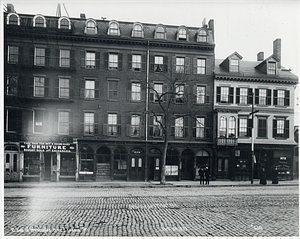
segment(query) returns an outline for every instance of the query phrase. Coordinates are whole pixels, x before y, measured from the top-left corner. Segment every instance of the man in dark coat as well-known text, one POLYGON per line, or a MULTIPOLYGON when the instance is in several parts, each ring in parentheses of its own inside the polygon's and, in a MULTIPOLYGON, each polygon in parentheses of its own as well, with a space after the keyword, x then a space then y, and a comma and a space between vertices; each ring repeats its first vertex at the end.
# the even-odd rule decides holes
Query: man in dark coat
POLYGON ((200 184, 202 184, 202 181, 204 185, 204 177, 205 171, 203 167, 204 166, 201 166, 198 172, 200 177, 200 184))
POLYGON ((205 169, 205 178, 206 184, 209 184, 209 180, 210 174, 208 166, 208 164, 205 169))

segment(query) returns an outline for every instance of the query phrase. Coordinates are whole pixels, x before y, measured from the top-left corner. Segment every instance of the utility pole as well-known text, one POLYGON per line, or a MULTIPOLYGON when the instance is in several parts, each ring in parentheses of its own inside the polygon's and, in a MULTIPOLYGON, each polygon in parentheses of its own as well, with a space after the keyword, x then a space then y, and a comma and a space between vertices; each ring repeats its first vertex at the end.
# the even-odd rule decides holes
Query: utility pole
POLYGON ((254 95, 252 91, 252 109, 250 114, 248 115, 253 117, 250 118, 252 119, 251 126, 251 184, 253 184, 254 170, 254 156, 255 158, 254 149, 254 114, 258 112, 258 110, 254 110, 254 95))

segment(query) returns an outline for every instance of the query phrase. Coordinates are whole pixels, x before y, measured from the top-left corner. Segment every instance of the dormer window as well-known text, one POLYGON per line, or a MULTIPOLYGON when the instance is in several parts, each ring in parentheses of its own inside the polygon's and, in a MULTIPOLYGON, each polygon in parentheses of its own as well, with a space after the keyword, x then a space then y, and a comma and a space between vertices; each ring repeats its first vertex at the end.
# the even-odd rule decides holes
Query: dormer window
POLYGON ((38 27, 45 28, 46 26, 46 21, 44 17, 40 15, 36 16, 35 16, 33 20, 33 25, 34 27, 38 27))
POLYGON ((187 40, 187 32, 185 28, 180 28, 178 31, 177 41, 178 40, 187 40))
POLYGON ((97 34, 97 30, 96 23, 94 20, 91 19, 86 21, 85 32, 87 34, 97 34))
POLYGON ((59 19, 58 22, 58 28, 61 29, 69 29, 70 31, 71 27, 70 20, 68 18, 64 17, 63 17, 59 19))
POLYGON ((109 24, 108 35, 119 36, 120 34, 119 24, 116 22, 112 22, 109 24))
POLYGON ((204 29, 200 29, 198 33, 197 40, 197 42, 207 42, 207 33, 204 29))
POLYGON ((229 67, 230 72, 239 72, 239 60, 237 59, 230 59, 230 69, 229 67))
POLYGON ((270 75, 276 75, 276 62, 268 62, 267 70, 267 74, 270 75))
POLYGON ((165 28, 163 26, 159 26, 156 28, 155 35, 155 39, 166 39, 166 35, 165 28))
POLYGON ((10 25, 20 25, 20 19, 18 15, 14 13, 10 13, 9 15, 8 13, 7 20, 7 24, 10 25))
POLYGON ((141 24, 135 24, 133 27, 132 33, 132 37, 137 37, 144 38, 144 33, 143 28, 141 24))

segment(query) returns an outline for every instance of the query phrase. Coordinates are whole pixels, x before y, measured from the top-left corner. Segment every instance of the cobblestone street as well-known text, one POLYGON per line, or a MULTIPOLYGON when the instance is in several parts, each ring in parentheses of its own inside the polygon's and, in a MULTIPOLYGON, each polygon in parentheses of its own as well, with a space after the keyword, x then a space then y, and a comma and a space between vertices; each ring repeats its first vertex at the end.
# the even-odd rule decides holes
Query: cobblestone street
POLYGON ((197 236, 202 237, 229 236, 248 237, 299 236, 299 210, 298 186, 280 186, 267 187, 244 186, 238 187, 216 187, 204 186, 191 188, 181 187, 151 188, 62 188, 58 187, 48 188, 4 188, 4 236, 11 236, 142 236, 197 236))

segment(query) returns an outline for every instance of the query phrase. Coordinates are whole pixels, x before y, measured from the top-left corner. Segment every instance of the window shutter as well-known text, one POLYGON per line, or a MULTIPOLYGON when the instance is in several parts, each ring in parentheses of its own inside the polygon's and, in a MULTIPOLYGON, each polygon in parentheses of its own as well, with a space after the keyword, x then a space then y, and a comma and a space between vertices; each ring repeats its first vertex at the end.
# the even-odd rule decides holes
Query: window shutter
POLYGON ((132 54, 128 54, 127 57, 127 66, 128 70, 132 70, 132 54))
POLYGON ((107 69, 108 69, 108 62, 109 54, 110 53, 106 52, 104 54, 104 68, 107 69))
POLYGON ((85 98, 85 80, 80 80, 80 98, 83 99, 85 98))
POLYGON ((277 120, 275 119, 273 119, 273 138, 276 138, 277 136, 277 120))
POLYGON ((193 85, 193 94, 192 92, 193 102, 196 103, 197 103, 197 85, 193 85))
POLYGON ((221 102, 221 87, 217 87, 217 93, 216 98, 216 102, 221 102))
POLYGON ((152 137, 154 132, 154 129, 153 126, 154 128, 153 124, 154 120, 154 116, 152 115, 150 115, 149 118, 149 136, 152 137))
POLYGON ((209 99, 210 101, 210 97, 211 96, 207 95, 205 97, 206 102, 205 100, 206 105, 207 104, 211 103, 210 102, 209 99))
POLYGON ((127 87, 127 92, 126 90, 127 94, 127 100, 131 100, 131 83, 130 82, 128 83, 126 89, 127 87))
POLYGON ((35 48, 31 47, 30 50, 30 64, 33 65, 34 65, 34 60, 35 52, 35 48))
POLYGON ((172 56, 172 64, 171 62, 172 68, 173 66, 172 72, 176 73, 176 57, 174 56, 172 56))
POLYGON ((55 111, 54 113, 53 111, 53 130, 54 134, 58 134, 58 129, 59 125, 58 127, 59 121, 58 123, 59 112, 55 111))
POLYGON ((30 77, 29 81, 30 95, 31 97, 34 96, 34 77, 30 77))
POLYGON ((22 110, 17 110, 18 119, 17 117, 16 122, 16 132, 18 133, 22 133, 22 128, 23 130, 22 126, 23 118, 23 114, 22 110))
POLYGON ((45 66, 49 66, 50 60, 50 50, 51 49, 47 48, 45 50, 45 66))
POLYGON ((46 134, 50 133, 50 130, 52 130, 52 127, 49 127, 49 122, 50 124, 49 119, 49 112, 47 111, 43 111, 43 133, 47 133, 46 134))
POLYGON ((259 103, 259 89, 255 89, 255 104, 258 105, 259 103))
POLYGON ((275 90, 273 92, 273 104, 276 106, 278 103, 278 92, 279 91, 275 90))
POLYGON ((175 116, 172 116, 171 119, 171 136, 173 136, 174 138, 175 134, 175 116))
POLYGON ((145 101, 146 99, 146 92, 145 88, 141 85, 141 101, 145 101))
POLYGON ((234 93, 234 88, 233 87, 229 87, 229 103, 233 103, 234 93))
POLYGON ((145 126, 141 125, 140 128, 140 136, 143 137, 145 136, 145 126))
POLYGON ((107 126, 108 122, 108 115, 107 114, 103 114, 103 135, 107 136, 108 134, 108 124, 107 126))
POLYGON ((252 137, 252 131, 253 123, 253 119, 247 119, 247 135, 248 137, 252 137))
POLYGON ((154 72, 154 56, 152 55, 151 54, 149 58, 150 62, 150 69, 148 69, 152 72, 154 72))
POLYGON ((285 120, 284 123, 284 136, 285 138, 289 138, 289 120, 285 120))
POLYGON ((95 129, 94 134, 97 135, 99 134, 99 116, 97 112, 95 112, 94 115, 94 127, 95 129))
MULTIPOLYGON (((23 55, 23 47, 19 47, 19 49, 18 60, 19 64, 24 64, 23 59, 24 58, 23 55)), ((4 59, 7 59, 7 55, 6 58, 4 59)))
POLYGON ((44 89, 45 89, 44 96, 47 97, 49 96, 49 78, 45 78, 45 82, 44 89))
POLYGON ((80 113, 80 126, 79 133, 82 135, 84 135, 84 113, 80 113))
POLYGON ((205 120, 205 138, 208 139, 211 137, 210 126, 210 118, 206 117, 205 120))
POLYGON ((149 101, 152 102, 154 101, 154 89, 153 91, 154 87, 154 84, 152 83, 150 83, 149 92, 150 92, 149 95, 149 101))
POLYGON ((55 65, 56 67, 60 67, 60 49, 55 49, 55 65))
POLYGON ((190 57, 185 57, 185 74, 190 74, 191 70, 190 57))
POLYGON ((271 90, 269 89, 267 89, 267 105, 271 105, 271 90))
POLYGON ((27 116, 28 121, 28 125, 27 129, 28 133, 33 133, 33 111, 27 111, 26 114, 28 114, 28 118, 27 116))
POLYGON ((189 134, 189 116, 184 116, 184 137, 187 138, 188 138, 189 134))
POLYGON ((83 50, 81 50, 81 67, 84 68, 86 67, 85 59, 85 55, 87 53, 83 50))
POLYGON ((69 97, 71 100, 74 96, 74 83, 71 78, 69 81, 69 97))
POLYGON ((100 88, 99 90, 100 86, 99 88, 100 84, 99 80, 95 80, 95 98, 98 99, 99 99, 100 95, 100 88))
POLYGON ((55 98, 59 98, 59 80, 57 77, 55 80, 55 98))
POLYGON ((289 106, 290 104, 290 91, 286 90, 285 93, 285 106, 289 106))
POLYGON ((163 98, 162 100, 166 102, 167 100, 168 102, 168 94, 166 94, 168 91, 168 85, 167 84, 163 84, 163 95, 164 93, 163 98))
POLYGON ((248 102, 246 103, 251 104, 253 103, 253 90, 254 89, 250 88, 248 90, 248 102))
POLYGON ((117 131, 118 135, 119 135, 123 134, 121 132, 121 116, 119 113, 117 116, 117 131))
POLYGON ((73 113, 71 110, 69 113, 69 135, 73 135, 73 113))
POLYGON ((240 88, 237 88, 236 91, 236 104, 239 104, 240 102, 240 88))
POLYGON ((195 117, 194 119, 193 117, 192 124, 193 137, 196 138, 196 130, 197 118, 195 117))
POLYGON ((165 56, 163 58, 163 67, 164 65, 163 70, 164 72, 168 72, 168 58, 169 57, 165 56))
POLYGON ((193 74, 197 74, 197 58, 193 58, 193 74))
POLYGON ((146 69, 146 56, 143 54, 141 57, 142 63, 141 61, 141 65, 142 69, 140 70, 145 71, 146 69))
POLYGON ((70 50, 70 66, 71 68, 75 68, 75 51, 74 50, 70 50))
POLYGON ((96 68, 100 68, 100 52, 96 52, 95 55, 95 61, 96 59, 95 64, 96 68))
POLYGON ((213 60, 208 58, 205 60, 206 68, 206 75, 211 75, 212 71, 212 68, 215 67, 211 64, 213 64, 213 60))
POLYGON ((118 70, 122 70, 122 60, 123 62, 122 55, 123 57, 122 53, 119 53, 118 56, 118 70))

